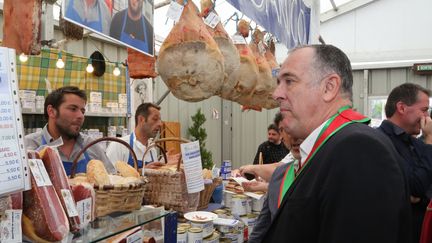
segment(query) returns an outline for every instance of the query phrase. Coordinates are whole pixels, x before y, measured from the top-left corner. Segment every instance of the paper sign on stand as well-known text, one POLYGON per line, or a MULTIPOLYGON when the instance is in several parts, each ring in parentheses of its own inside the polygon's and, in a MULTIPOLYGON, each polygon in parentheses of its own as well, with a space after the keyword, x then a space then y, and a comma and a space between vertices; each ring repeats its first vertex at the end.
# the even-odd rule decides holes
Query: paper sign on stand
POLYGON ((195 193, 204 190, 204 182, 202 172, 202 167, 200 150, 199 141, 193 141, 195 142, 181 144, 181 150, 184 166, 185 175, 188 193, 195 193))

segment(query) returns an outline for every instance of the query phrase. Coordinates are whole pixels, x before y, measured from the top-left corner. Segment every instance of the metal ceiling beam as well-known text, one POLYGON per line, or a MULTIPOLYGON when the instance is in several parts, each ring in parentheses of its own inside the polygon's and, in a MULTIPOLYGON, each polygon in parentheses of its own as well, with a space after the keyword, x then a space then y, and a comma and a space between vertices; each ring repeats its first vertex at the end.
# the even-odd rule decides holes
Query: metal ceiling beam
POLYGON ((154 5, 154 9, 157 9, 165 6, 170 4, 171 2, 171 0, 165 0, 163 1, 162 1, 154 5))
POLYGON ((329 0, 332 6, 334 11, 338 11, 338 9, 334 1, 335 0, 329 0))
MULTIPOLYGON (((320 21, 321 23, 329 20, 338 16, 354 10, 358 8, 362 7, 379 0, 353 0, 351 1, 346 3, 339 6, 338 5, 337 11, 336 11, 332 9, 320 14, 320 21)), ((333 2, 333 0, 329 1, 333 2)))

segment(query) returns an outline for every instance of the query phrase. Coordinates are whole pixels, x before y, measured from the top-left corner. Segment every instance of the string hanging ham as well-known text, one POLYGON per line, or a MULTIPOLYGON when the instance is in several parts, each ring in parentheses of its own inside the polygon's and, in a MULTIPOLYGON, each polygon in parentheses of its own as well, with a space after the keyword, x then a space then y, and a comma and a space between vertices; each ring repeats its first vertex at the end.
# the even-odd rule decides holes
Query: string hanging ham
MULTIPOLYGON (((198 14, 197 8, 192 1, 187 1, 179 21, 175 25, 161 46, 157 63, 157 69, 160 75, 174 96, 182 100, 195 102, 203 100, 215 95, 220 91, 224 77, 224 59, 216 43, 208 31, 203 21, 198 14)), ((178 0, 179 4, 183 3, 183 0, 178 0)))

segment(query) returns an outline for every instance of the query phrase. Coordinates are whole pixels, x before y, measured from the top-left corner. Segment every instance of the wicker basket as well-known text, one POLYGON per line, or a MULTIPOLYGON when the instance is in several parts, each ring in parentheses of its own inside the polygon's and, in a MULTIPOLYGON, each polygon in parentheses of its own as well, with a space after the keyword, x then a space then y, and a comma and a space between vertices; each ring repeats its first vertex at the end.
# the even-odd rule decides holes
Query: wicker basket
MULTIPOLYGON (((96 217, 104 216, 114 212, 128 212, 139 209, 141 208, 146 179, 142 177, 142 182, 135 185, 106 185, 102 186, 94 185, 94 189, 96 194, 96 200, 95 204, 96 208, 96 217)), ((106 137, 97 139, 90 143, 81 150, 73 162, 71 170, 71 178, 75 177, 75 172, 78 159, 83 154, 86 149, 95 144, 102 141, 109 141, 118 142, 126 146, 129 150, 132 156, 134 163, 134 168, 138 170, 136 156, 133 150, 128 143, 118 138, 106 137)))
POLYGON ((220 185, 222 183, 222 179, 220 178, 214 178, 213 181, 213 183, 205 184, 205 188, 204 190, 200 192, 200 199, 199 204, 197 209, 200 210, 206 209, 207 208, 210 201, 212 195, 216 187, 220 185))
MULTIPOLYGON (((161 205, 168 209, 174 210, 180 213, 180 214, 196 210, 199 203, 199 193, 188 194, 187 189, 184 170, 180 169, 181 157, 180 157, 175 170, 150 169, 146 168, 145 170, 145 174, 148 179, 148 183, 146 184, 144 198, 146 203, 151 204, 161 205)), ((169 141, 184 143, 190 142, 188 140, 180 138, 162 138, 164 139, 155 140, 153 144, 148 147, 143 157, 149 152, 151 148, 156 146, 160 148, 162 155, 166 153, 162 147, 158 144, 169 141)), ((166 158, 164 162, 168 162, 166 158)))

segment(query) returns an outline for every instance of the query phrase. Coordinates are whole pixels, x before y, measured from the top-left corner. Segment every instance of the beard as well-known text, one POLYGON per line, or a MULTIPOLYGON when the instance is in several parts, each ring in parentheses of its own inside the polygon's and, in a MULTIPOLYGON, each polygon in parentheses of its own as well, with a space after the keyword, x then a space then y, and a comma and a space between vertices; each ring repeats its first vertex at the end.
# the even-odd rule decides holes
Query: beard
POLYGON ((133 16, 140 16, 142 12, 143 2, 144 1, 140 1, 139 0, 138 5, 136 8, 132 7, 130 3, 129 2, 129 7, 131 12, 133 16))
POLYGON ((76 139, 80 134, 80 128, 78 131, 74 131, 69 128, 69 127, 62 123, 58 120, 57 120, 55 124, 57 129, 61 135, 63 137, 69 140, 72 139, 76 139))

